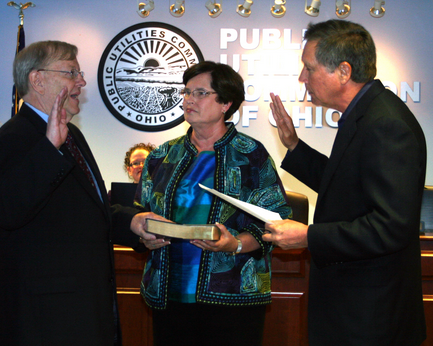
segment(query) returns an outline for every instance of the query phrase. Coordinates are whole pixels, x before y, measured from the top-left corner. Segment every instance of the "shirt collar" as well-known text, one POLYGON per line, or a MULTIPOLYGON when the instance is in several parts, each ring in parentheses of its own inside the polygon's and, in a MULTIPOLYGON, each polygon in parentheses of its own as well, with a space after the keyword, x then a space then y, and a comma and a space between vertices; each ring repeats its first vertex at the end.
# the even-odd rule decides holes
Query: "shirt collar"
POLYGON ((30 104, 26 102, 25 103, 25 104, 38 114, 46 123, 48 122, 48 118, 49 116, 43 112, 36 108, 30 104))
POLYGON ((338 122, 338 127, 341 128, 346 120, 348 116, 357 103, 361 98, 364 95, 374 82, 374 80, 371 80, 364 85, 351 102, 348 107, 344 112, 338 122))

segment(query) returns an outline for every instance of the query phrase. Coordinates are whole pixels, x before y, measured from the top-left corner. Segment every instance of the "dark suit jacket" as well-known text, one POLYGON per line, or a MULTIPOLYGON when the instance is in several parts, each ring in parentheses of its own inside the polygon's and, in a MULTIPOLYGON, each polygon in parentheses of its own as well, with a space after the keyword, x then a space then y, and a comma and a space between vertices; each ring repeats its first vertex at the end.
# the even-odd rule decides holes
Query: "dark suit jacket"
POLYGON ((70 124, 69 129, 94 174, 102 195, 102 201, 64 145, 60 148, 61 154, 45 137, 46 124, 29 106, 23 105, 20 112, 0 128, 0 279, 0 345, 25 345, 82 346, 113 345, 115 326, 113 309, 114 287, 113 242, 134 246, 138 239, 129 229, 131 220, 136 210, 119 206, 109 207, 103 180, 93 156, 82 134, 74 125, 70 124))
POLYGON ((287 155, 282 164, 283 168, 317 192, 318 196, 313 225, 309 225, 308 242, 312 258, 310 277, 309 302, 309 336, 310 346, 325 345, 333 346, 368 345, 410 346, 419 345, 425 338, 425 327, 421 283, 419 232, 420 212, 426 165, 426 145, 423 133, 416 119, 403 102, 379 81, 375 81, 349 114, 343 126, 338 132, 329 159, 301 141, 293 151, 287 155))

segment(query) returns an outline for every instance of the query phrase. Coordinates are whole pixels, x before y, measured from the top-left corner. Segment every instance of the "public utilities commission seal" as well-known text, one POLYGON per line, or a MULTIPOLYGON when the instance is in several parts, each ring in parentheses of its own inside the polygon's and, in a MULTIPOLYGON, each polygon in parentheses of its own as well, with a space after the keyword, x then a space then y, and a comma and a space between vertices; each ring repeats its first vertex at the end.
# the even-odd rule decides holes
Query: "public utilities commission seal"
POLYGON ((154 22, 147 22, 132 26, 119 33, 107 46, 100 60, 98 71, 98 84, 103 101, 112 114, 120 121, 130 127, 144 131, 159 131, 171 128, 184 121, 182 105, 182 98, 179 93, 183 87, 182 80, 183 71, 204 59, 199 49, 189 36, 179 29, 167 24, 154 22))

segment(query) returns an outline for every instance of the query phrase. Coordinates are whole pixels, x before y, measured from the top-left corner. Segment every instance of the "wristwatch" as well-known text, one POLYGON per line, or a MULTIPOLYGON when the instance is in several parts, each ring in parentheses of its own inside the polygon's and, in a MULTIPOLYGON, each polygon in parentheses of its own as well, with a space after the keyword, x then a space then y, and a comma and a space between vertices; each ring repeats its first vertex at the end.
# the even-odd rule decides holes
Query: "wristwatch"
POLYGON ((232 254, 233 256, 239 254, 241 252, 242 248, 242 244, 241 240, 237 237, 234 238, 236 239, 238 243, 237 248, 235 252, 232 252, 232 254))

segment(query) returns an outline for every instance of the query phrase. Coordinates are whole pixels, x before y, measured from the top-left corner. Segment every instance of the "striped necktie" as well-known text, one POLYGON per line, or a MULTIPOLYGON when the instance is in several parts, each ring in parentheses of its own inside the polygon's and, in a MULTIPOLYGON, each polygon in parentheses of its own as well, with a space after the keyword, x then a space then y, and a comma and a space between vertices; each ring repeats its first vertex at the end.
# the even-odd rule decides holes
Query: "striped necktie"
POLYGON ((94 179, 84 158, 71 135, 68 132, 67 138, 65 143, 72 156, 73 156, 78 164, 85 173, 94 189, 97 191, 97 190, 94 179))

